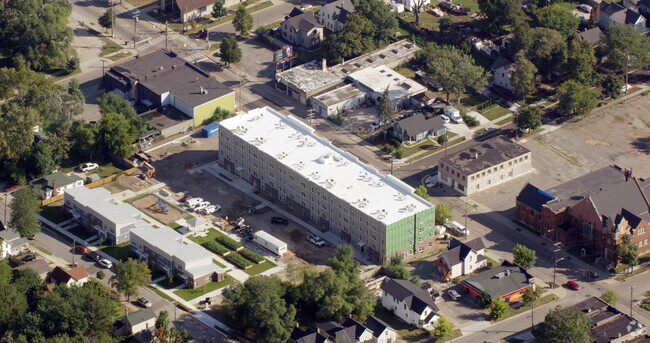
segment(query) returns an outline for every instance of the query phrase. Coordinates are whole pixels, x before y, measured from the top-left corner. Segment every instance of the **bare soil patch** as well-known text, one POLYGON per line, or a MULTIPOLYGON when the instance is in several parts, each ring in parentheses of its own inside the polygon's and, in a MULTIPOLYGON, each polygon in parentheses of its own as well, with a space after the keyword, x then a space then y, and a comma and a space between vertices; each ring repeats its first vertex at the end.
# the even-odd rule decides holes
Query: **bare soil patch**
POLYGON ((171 223, 179 219, 184 217, 184 213, 169 205, 162 202, 170 211, 166 213, 161 210, 157 203, 158 202, 158 198, 152 195, 146 197, 133 202, 132 201, 132 205, 144 212, 148 215, 166 224, 171 223))

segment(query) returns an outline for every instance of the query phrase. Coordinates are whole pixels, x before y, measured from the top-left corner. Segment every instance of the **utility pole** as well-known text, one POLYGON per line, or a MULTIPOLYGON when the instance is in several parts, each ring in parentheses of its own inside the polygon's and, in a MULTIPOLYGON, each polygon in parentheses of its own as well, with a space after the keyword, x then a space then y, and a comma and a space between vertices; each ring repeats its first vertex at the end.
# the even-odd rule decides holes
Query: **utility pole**
POLYGON ((468 190, 466 186, 465 193, 466 191, 465 212, 465 240, 467 240, 468 230, 468 226, 467 228, 468 222, 468 196, 467 194, 468 190))
POLYGON ((134 37, 133 42, 134 40, 133 46, 134 50, 136 48, 137 34, 137 28, 138 16, 137 13, 134 17, 134 37))
POLYGON ((168 21, 166 21, 165 24, 165 50, 168 50, 168 21))
POLYGON ((209 34, 208 28, 208 24, 206 21, 206 35, 207 51, 211 50, 210 49, 209 34))
POLYGON ((239 84, 239 102, 238 107, 241 112, 242 109, 242 81, 243 83, 242 76, 242 72, 241 67, 240 65, 239 72, 240 81, 239 84))
POLYGON ((114 38, 114 28, 115 24, 114 19, 115 19, 114 6, 114 0, 111 0, 111 37, 114 38))
POLYGON ((628 48, 626 45, 626 51, 625 56, 626 60, 625 67, 625 93, 627 96, 628 90, 628 67, 629 55, 628 48))
POLYGON ((3 224, 7 226, 5 227, 8 227, 7 218, 7 199, 8 195, 5 192, 5 203, 4 218, 4 222, 3 224))
POLYGON ((309 121, 309 125, 311 126, 313 121, 314 114, 313 112, 313 108, 310 108, 308 111, 307 117, 309 121))
POLYGON ((630 286, 630 317, 632 317, 633 313, 633 304, 634 300, 633 295, 633 289, 637 286, 630 286))
POLYGON ((553 244, 555 249, 553 250, 554 254, 554 262, 553 279, 553 283, 552 288, 554 289, 556 285, 555 283, 556 279, 556 266, 558 261, 560 261, 557 258, 557 253, 562 250, 559 248, 558 247, 560 243, 561 242, 557 242, 553 244))
POLYGON ((76 244, 76 240, 73 239, 72 254, 72 264, 74 268, 75 265, 75 254, 76 244))
POLYGON ((531 288, 533 292, 531 304, 531 332, 534 331, 535 324, 534 323, 534 310, 535 292, 536 294, 535 285, 535 280, 533 279, 530 280, 531 286, 531 288))
POLYGON ((102 59, 102 74, 104 78, 105 75, 105 60, 102 59))

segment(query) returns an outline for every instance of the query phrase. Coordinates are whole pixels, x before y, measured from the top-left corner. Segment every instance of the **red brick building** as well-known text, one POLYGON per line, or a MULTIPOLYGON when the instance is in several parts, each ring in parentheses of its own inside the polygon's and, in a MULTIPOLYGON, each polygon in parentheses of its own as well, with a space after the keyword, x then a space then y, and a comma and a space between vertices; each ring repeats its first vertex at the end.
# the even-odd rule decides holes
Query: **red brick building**
POLYGON ((650 204, 648 194, 650 190, 650 180, 632 176, 632 172, 616 166, 608 166, 556 187, 545 192, 531 184, 526 184, 516 199, 516 218, 538 231, 543 236, 568 246, 584 246, 616 265, 618 261, 616 248, 624 235, 629 234, 633 244, 638 245, 639 255, 650 251, 650 204))
POLYGON ((477 298, 481 297, 484 291, 488 294, 491 300, 498 298, 502 298, 507 302, 514 302, 521 298, 526 289, 530 288, 534 283, 534 278, 525 269, 520 266, 510 262, 504 261, 501 266, 486 270, 470 277, 462 281, 461 284, 465 292, 477 298))

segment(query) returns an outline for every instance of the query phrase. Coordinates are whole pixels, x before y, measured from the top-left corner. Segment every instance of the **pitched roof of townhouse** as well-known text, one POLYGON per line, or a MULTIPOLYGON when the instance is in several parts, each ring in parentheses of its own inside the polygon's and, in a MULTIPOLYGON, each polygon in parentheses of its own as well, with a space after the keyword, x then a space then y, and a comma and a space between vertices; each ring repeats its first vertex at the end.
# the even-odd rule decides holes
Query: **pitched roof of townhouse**
POLYGON ((49 276, 58 282, 56 283, 67 283, 71 278, 78 281, 89 276, 84 266, 79 266, 71 269, 67 271, 57 266, 49 276))
POLYGON ((322 27, 322 25, 317 21, 312 12, 306 12, 286 19, 286 22, 290 25, 297 31, 302 31, 307 32, 316 27, 322 27))
POLYGON ((88 275, 87 271, 84 266, 78 266, 73 268, 72 268, 67 271, 67 274, 71 276, 73 279, 78 280, 88 277, 88 275))
POLYGON ((122 75, 131 79, 139 81, 142 85, 159 94, 170 92, 177 98, 192 107, 196 107, 226 95, 234 92, 231 88, 222 83, 215 80, 208 73, 178 57, 174 52, 161 49, 149 53, 139 55, 118 64, 111 66, 109 73, 115 78, 119 79, 122 75))
POLYGON ((336 339, 337 342, 345 343, 344 342, 352 343, 356 342, 356 326, 352 325, 347 326, 339 324, 333 321, 329 321, 319 324, 318 329, 322 332, 324 332, 331 337, 336 339))
MULTIPOLYGON (((632 338, 626 336, 634 331, 644 328, 646 326, 634 318, 625 314, 601 299, 597 297, 591 297, 574 305, 574 307, 584 313, 590 328, 590 335, 594 342, 601 343, 608 343, 614 341, 620 337, 632 338)), ((639 340, 631 340, 635 342, 648 342, 647 338, 639 340)))
MULTIPOLYGON (((480 237, 466 243, 461 242, 454 238, 450 241, 449 250, 440 255, 440 258, 444 256, 451 266, 455 265, 459 263, 464 260, 471 251, 477 252, 485 248, 484 243, 480 237)), ((479 256, 476 261, 481 261, 487 258, 484 256, 479 256)))
POLYGON ((626 8, 614 2, 610 3, 603 1, 600 4, 600 11, 601 15, 604 14, 610 16, 615 13, 623 10, 626 8))
POLYGON ((200 8, 210 6, 208 5, 212 5, 216 2, 213 0, 176 0, 177 5, 179 9, 182 13, 190 12, 200 8))
POLYGON ((499 56, 493 63, 490 67, 490 68, 493 72, 502 67, 506 67, 510 65, 514 64, 514 63, 507 59, 501 56, 499 56))
POLYGON ((326 337, 320 334, 313 329, 308 327, 305 331, 297 326, 291 333, 290 340, 296 341, 300 341, 302 343, 323 343, 327 341, 326 337))
POLYGON ((400 120, 396 123, 410 136, 415 136, 423 132, 432 131, 436 132, 444 128, 445 128, 443 119, 439 116, 435 116, 427 118, 422 113, 418 113, 414 115, 400 120))
POLYGON ((515 199, 519 202, 539 213, 543 212, 542 211, 542 206, 555 199, 556 198, 533 185, 529 183, 527 183, 515 199))
POLYGON ((137 325, 156 318, 155 314, 151 308, 147 308, 145 309, 144 309, 127 314, 126 319, 131 326, 137 325))
POLYGON ((365 327, 366 327, 372 331, 374 337, 378 337, 382 335, 384 331, 388 329, 392 329, 388 324, 384 322, 380 319, 374 316, 368 316, 365 322, 363 323, 365 327))
POLYGON ((72 197, 81 204, 92 209, 104 217, 108 220, 118 224, 133 222, 137 221, 143 215, 140 211, 131 205, 126 203, 120 203, 116 204, 113 196, 109 191, 102 187, 90 189, 83 187, 77 187, 66 190, 65 197, 72 197))
POLYGON ((331 14, 333 18, 342 23, 345 24, 346 20, 347 20, 347 16, 355 11, 355 7, 352 1, 348 0, 336 0, 329 3, 324 6, 331 14))
POLYGON ((365 325, 349 317, 345 319, 341 325, 345 328, 354 328, 354 336, 356 341, 359 341, 359 339, 364 332, 369 329, 365 326, 365 325))
POLYGON ((405 301, 409 309, 419 314, 423 313, 427 306, 431 307, 436 312, 440 311, 429 294, 408 280, 393 279, 387 278, 385 282, 382 284, 381 289, 383 290, 400 301, 405 301))
POLYGON ((0 238, 4 240, 4 241, 11 242, 15 241, 21 238, 20 234, 19 233, 16 229, 11 228, 0 231, 0 238))
POLYGON ((487 169, 531 152, 528 149, 516 143, 505 140, 499 137, 495 137, 482 142, 453 154, 441 158, 440 161, 452 167, 463 174, 468 175, 487 169))
POLYGON ((506 261, 501 266, 486 270, 470 277, 461 282, 472 287, 480 291, 486 291, 492 299, 503 296, 524 288, 530 286, 529 279, 533 277, 523 268, 517 265, 509 263, 506 261), (510 275, 505 275, 508 270, 510 275))
POLYGON ((602 31, 597 25, 596 27, 586 30, 578 34, 581 38, 590 42, 593 44, 600 42, 601 38, 602 31))
POLYGON ((288 17, 292 17, 297 16, 304 13, 304 11, 297 7, 294 7, 290 13, 289 13, 288 17))
POLYGON ((43 197, 45 197, 48 190, 53 190, 55 180, 57 188, 65 187, 78 181, 83 181, 82 178, 74 174, 68 175, 59 171, 55 171, 55 172, 33 182, 33 188, 37 193, 43 197))

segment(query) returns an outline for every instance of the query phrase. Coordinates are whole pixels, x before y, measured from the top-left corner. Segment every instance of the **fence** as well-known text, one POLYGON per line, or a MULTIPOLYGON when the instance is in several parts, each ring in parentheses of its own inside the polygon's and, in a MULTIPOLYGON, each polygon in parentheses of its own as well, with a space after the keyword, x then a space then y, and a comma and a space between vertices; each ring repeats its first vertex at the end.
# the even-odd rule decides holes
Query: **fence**
MULTIPOLYGON (((139 171, 139 168, 134 167, 123 171, 109 176, 105 178, 84 185, 88 188, 95 188, 100 186, 114 181, 125 176, 129 176, 134 174, 139 171)), ((57 195, 50 198, 42 201, 42 206, 50 204, 63 199, 64 197, 64 193, 57 195)))

